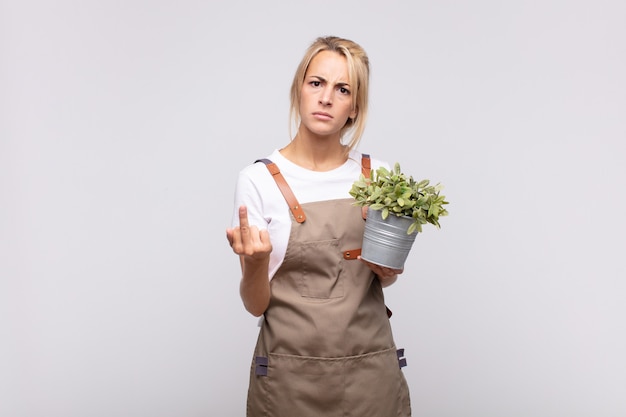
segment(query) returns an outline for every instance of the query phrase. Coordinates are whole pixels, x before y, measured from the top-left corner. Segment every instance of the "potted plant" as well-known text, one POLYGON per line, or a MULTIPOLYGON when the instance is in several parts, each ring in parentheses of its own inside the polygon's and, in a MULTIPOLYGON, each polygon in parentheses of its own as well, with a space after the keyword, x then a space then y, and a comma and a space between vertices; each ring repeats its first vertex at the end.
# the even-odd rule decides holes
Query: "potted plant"
POLYGON ((391 172, 383 166, 370 172, 370 178, 366 178, 363 174, 353 184, 349 193, 355 200, 355 205, 368 207, 361 257, 366 260, 380 265, 398 269, 402 269, 417 233, 422 231, 422 225, 431 224, 439 228, 439 218, 448 214, 444 206, 449 204, 440 192, 443 188, 442 184, 431 185, 429 180, 425 179, 418 182, 401 171, 400 165, 396 162, 391 172))

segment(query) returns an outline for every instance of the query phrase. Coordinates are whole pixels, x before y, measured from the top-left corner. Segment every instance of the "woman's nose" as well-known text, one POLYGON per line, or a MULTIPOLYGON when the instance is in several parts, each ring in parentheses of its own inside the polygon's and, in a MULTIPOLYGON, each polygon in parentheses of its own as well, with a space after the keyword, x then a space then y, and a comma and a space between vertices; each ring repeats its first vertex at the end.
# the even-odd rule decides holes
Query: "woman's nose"
POLYGON ((332 89, 329 88, 325 88, 322 92, 319 102, 324 105, 331 105, 332 103, 332 89))

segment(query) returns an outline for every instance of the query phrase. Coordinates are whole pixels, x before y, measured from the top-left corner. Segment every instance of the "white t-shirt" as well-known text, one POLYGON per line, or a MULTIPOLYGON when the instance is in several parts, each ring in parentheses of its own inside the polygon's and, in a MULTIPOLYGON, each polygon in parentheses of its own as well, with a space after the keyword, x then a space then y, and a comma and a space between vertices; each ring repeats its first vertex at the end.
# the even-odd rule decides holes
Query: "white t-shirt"
MULTIPOLYGON (((243 204, 247 207, 249 224, 268 230, 273 249, 270 255, 269 270, 269 278, 272 278, 284 259, 291 228, 291 215, 287 204, 274 179, 263 162, 259 162, 248 166, 241 170, 236 184, 232 222, 232 227, 239 226, 238 208, 243 204)), ((268 158, 277 165, 296 198, 300 204, 312 202, 329 200, 351 198, 349 192, 354 181, 358 179, 361 172, 361 153, 354 150, 350 152, 348 160, 338 168, 323 172, 309 170, 295 164, 281 155, 277 149, 268 158)), ((382 161, 371 158, 371 167, 374 171, 382 165, 389 169, 389 165, 382 161)))

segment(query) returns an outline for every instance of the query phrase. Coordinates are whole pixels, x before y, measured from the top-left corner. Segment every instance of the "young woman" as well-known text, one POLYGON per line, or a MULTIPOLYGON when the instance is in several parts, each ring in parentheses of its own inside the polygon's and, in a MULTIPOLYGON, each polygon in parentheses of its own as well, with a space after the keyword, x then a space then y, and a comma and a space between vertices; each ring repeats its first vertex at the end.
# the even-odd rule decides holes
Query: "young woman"
POLYGON ((393 339, 382 288, 394 282, 402 271, 379 266, 360 259, 359 254, 364 225, 364 211, 353 204, 348 192, 358 176, 385 163, 355 150, 364 129, 368 107, 369 63, 365 50, 352 41, 335 37, 323 37, 316 40, 307 50, 296 72, 291 88, 291 116, 298 130, 289 144, 241 171, 236 185, 233 224, 227 231, 227 238, 234 252, 239 255, 242 269, 240 292, 245 308, 252 314, 263 318, 251 368, 247 410, 248 416, 326 417, 330 416, 393 417, 410 415, 409 392, 401 369, 404 360, 393 339))

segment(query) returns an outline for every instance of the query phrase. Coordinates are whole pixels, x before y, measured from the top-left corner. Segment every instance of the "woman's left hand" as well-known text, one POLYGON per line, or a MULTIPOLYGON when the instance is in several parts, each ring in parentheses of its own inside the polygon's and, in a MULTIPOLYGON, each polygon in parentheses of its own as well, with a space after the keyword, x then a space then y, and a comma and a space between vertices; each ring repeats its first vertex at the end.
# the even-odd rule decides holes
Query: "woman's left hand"
POLYGON ((376 275, 380 281, 383 287, 390 285, 396 281, 399 274, 403 273, 403 269, 397 269, 386 267, 364 260, 359 256, 358 258, 368 266, 376 275))

